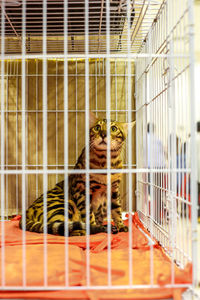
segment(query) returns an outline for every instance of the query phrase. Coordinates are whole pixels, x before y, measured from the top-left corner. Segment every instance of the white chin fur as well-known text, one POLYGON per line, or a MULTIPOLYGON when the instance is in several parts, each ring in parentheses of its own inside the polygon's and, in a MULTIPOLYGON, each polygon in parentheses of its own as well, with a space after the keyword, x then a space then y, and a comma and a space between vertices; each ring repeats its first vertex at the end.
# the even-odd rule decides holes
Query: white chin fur
MULTIPOLYGON (((104 141, 106 142, 106 144, 101 144, 102 140, 103 139, 98 139, 94 141, 94 146, 95 148, 100 150, 104 150, 106 151, 107 149, 107 137, 104 141)), ((116 145, 117 146, 115 142, 113 141, 112 140, 112 145, 109 146, 111 146, 110 148, 111 150, 115 149, 116 145)))
POLYGON ((95 148, 99 150, 105 150, 106 152, 107 148, 107 145, 101 144, 102 145, 97 144, 96 146, 95 144, 95 148))

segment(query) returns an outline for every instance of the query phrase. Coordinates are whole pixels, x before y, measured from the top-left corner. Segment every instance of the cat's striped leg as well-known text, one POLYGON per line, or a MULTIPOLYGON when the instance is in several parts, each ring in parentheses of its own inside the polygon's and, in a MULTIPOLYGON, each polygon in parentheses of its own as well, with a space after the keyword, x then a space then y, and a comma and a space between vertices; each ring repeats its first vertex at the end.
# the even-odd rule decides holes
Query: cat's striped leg
MULTIPOLYGON (((80 191, 78 196, 75 200, 77 204, 77 209, 79 210, 80 214, 81 223, 84 224, 84 228, 79 232, 75 232, 71 235, 86 235, 86 206, 85 191, 80 191)), ((90 207, 90 234, 93 234, 101 232, 105 232, 105 231, 104 227, 96 225, 95 217, 91 207, 91 204, 90 207)))
POLYGON ((103 208, 101 204, 95 214, 95 218, 97 226, 98 225, 103 225, 104 216, 103 212, 103 208))
MULTIPOLYGON (((42 224, 41 222, 36 222, 27 218, 26 217, 26 222, 25 227, 26 231, 35 232, 41 232, 42 224)), ((19 226, 22 230, 23 229, 22 222, 22 217, 19 222, 19 226)))
POLYGON ((124 225, 122 218, 121 205, 120 196, 119 187, 118 185, 114 185, 112 186, 111 203, 111 210, 112 218, 115 224, 120 232, 122 231, 126 232, 128 231, 128 227, 124 225))
MULTIPOLYGON (((90 206, 90 234, 94 234, 102 232, 106 232, 106 230, 105 226, 104 226, 100 224, 96 224, 96 221, 94 213, 92 210, 92 207, 90 206)), ((82 209, 80 213, 81 213, 81 219, 86 225, 86 210, 84 209, 82 209)))
MULTIPOLYGON (((104 219, 107 218, 107 206, 105 201, 103 205, 103 207, 101 204, 95 214, 95 218, 96 222, 97 225, 102 226, 104 232, 107 232, 108 231, 108 227, 107 224, 102 225, 104 224, 103 223, 104 219)), ((111 233, 114 234, 118 233, 118 230, 116 226, 112 225, 111 226, 111 233)))

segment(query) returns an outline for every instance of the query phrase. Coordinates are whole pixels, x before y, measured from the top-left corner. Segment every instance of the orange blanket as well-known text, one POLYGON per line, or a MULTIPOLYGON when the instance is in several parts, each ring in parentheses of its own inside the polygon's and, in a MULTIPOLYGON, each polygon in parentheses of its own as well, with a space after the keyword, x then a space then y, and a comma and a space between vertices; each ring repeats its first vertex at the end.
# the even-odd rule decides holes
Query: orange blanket
MULTIPOLYGON (((171 262, 165 254, 160 246, 155 242, 153 249, 153 284, 160 284, 160 288, 154 289, 136 290, 131 290, 81 291, 65 291, 61 288, 65 286, 65 274, 65 237, 49 235, 47 235, 47 282, 48 286, 60 286, 61 291, 19 291, 15 292, 7 291, 0 291, 0 298, 25 298, 29 299, 33 298, 42 299, 46 298, 51 299, 140 299, 157 299, 170 297, 179 298, 183 289, 171 289, 163 288, 165 284, 171 283, 171 262)), ((15 219, 12 221, 5 221, 5 261, 4 265, 5 271, 5 286, 22 286, 23 282, 23 256, 22 233, 18 225, 19 221, 15 219)), ((132 240, 132 259, 133 265, 132 269, 134 285, 151 284, 150 279, 150 273, 151 267, 150 262, 151 254, 148 238, 139 230, 139 226, 146 234, 147 232, 140 222, 137 213, 132 218, 133 223, 132 240)), ((44 235, 35 233, 26 232, 26 285, 30 287, 35 286, 43 287, 44 283, 44 235)), ((112 285, 129 285, 129 233, 119 233, 116 235, 111 235, 111 275, 112 285)), ((108 262, 107 239, 108 235, 103 233, 90 236, 90 283, 92 286, 107 285, 108 281, 108 262)), ((86 237, 70 237, 68 240, 68 280, 70 286, 86 286, 86 237)), ((192 273, 192 268, 189 264, 183 271, 174 265, 176 283, 191 283, 192 273)), ((0 274, 0 284, 2 279, 0 274)))

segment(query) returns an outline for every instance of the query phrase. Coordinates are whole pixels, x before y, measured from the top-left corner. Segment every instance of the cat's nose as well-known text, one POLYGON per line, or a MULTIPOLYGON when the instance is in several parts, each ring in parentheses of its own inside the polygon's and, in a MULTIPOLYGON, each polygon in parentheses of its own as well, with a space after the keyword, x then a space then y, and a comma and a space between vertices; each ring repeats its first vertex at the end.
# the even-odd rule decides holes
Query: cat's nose
POLYGON ((101 132, 101 137, 104 139, 106 136, 106 132, 101 132))

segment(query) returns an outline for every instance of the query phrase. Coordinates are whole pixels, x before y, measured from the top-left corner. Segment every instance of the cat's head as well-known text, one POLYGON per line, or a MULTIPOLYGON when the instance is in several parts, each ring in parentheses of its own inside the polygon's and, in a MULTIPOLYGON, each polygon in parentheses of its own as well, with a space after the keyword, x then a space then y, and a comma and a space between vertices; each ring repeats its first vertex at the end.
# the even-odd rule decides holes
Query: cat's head
MULTIPOLYGON (((91 147, 93 147, 98 150, 102 151, 106 151, 107 149, 107 121, 106 119, 102 119, 96 118, 96 116, 92 113, 90 113, 90 141, 91 147)), ((120 151, 122 147, 127 136, 128 128, 128 123, 111 120, 110 125, 110 149, 113 150, 118 150, 120 151)), ((135 125, 135 121, 130 123, 132 128, 135 125)))

